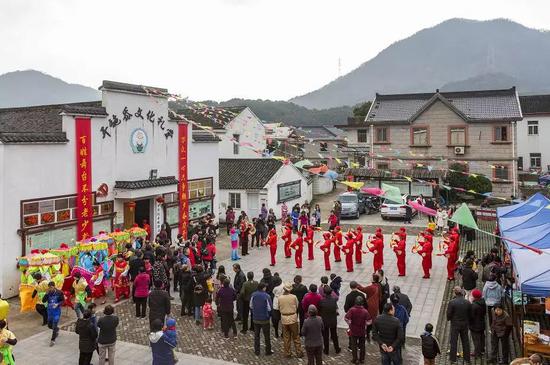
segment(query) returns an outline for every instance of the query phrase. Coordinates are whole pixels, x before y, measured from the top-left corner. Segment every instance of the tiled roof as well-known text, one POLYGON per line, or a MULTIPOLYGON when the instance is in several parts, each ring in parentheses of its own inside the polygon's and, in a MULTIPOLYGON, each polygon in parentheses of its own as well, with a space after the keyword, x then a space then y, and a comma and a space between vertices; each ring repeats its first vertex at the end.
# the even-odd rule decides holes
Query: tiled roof
POLYGON ((344 139, 343 135, 341 135, 342 132, 336 128, 332 128, 323 126, 306 126, 304 127, 298 127, 294 130, 296 135, 300 137, 305 139, 322 140, 331 140, 338 139, 336 140, 344 139))
POLYGON ((221 140, 218 136, 210 134, 211 133, 198 133, 196 132, 192 134, 192 138, 193 142, 203 142, 205 143, 214 142, 216 143, 221 141, 221 140))
POLYGON ((520 96, 520 102, 523 114, 546 114, 550 113, 550 95, 529 95, 527 96, 520 96))
POLYGON ((148 95, 153 95, 162 96, 166 97, 168 93, 168 89, 155 87, 133 84, 104 80, 102 84, 99 88, 101 90, 105 89, 107 90, 124 91, 148 95))
POLYGON ((3 143, 64 143, 68 141, 65 133, 62 129, 62 113, 90 115, 98 115, 102 116, 106 115, 105 109, 101 105, 101 101, 95 102, 86 102, 67 104, 62 104, 0 109, 0 141, 3 143))
POLYGON ((494 120, 511 121, 520 120, 522 116, 515 87, 510 89, 498 90, 451 92, 443 92, 411 94, 397 94, 385 95, 377 94, 367 118, 367 122, 412 122, 424 110, 437 101, 443 102, 468 121, 489 121, 494 120))
POLYGON ((342 129, 351 128, 357 128, 366 127, 368 126, 366 122, 365 123, 365 119, 364 115, 359 117, 348 117, 347 120, 347 124, 335 125, 334 127, 342 129))
POLYGON ((233 113, 215 112, 213 111, 206 115, 202 112, 200 113, 192 109, 180 109, 175 112, 177 116, 173 113, 170 115, 171 119, 178 120, 183 120, 187 119, 199 125, 193 125, 193 130, 199 130, 204 129, 200 127, 206 127, 212 129, 224 129, 226 124, 230 122, 234 117, 233 113))
POLYGON ((130 181, 116 181, 114 189, 119 189, 132 190, 141 189, 171 185, 178 185, 178 180, 173 176, 169 176, 165 177, 160 177, 155 179, 151 179, 130 181))
POLYGON ((275 159, 265 158, 260 158, 256 159, 219 159, 219 189, 262 189, 282 166, 281 162, 275 159))
MULTIPOLYGON (((415 169, 395 169, 391 171, 395 174, 395 178, 399 178, 403 176, 413 177, 419 179, 429 179, 440 178, 445 176, 445 171, 441 170, 416 169, 415 169)), ((345 176, 350 175, 357 177, 372 178, 391 178, 392 176, 384 171, 376 169, 360 168, 347 168, 344 174, 345 176)))

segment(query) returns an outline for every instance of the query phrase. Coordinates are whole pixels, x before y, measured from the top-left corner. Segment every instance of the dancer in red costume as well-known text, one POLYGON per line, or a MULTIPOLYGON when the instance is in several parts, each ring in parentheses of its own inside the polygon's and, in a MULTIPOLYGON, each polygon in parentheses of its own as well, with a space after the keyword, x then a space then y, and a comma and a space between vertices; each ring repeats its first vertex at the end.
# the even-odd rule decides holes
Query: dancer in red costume
POLYGON ((400 240, 406 241, 407 236, 406 229, 405 227, 401 227, 399 231, 394 233, 400 237, 400 240))
POLYGON ((113 284, 115 293, 115 302, 118 302, 123 295, 127 300, 130 295, 130 288, 128 276, 128 271, 129 267, 128 263, 124 260, 124 255, 120 253, 117 256, 114 266, 115 271, 113 284))
POLYGON ((448 274, 447 280, 451 281, 455 279, 455 274, 456 264, 458 257, 459 241, 458 243, 459 237, 458 232, 454 231, 456 227, 453 227, 447 241, 447 247, 445 251, 444 250, 444 255, 447 259, 447 276, 448 274))
POLYGON ((275 266, 276 262, 275 257, 276 257, 277 245, 277 241, 278 239, 277 234, 275 228, 271 229, 268 235, 267 242, 268 245, 270 250, 271 262, 270 266, 275 266))
POLYGON ((302 264, 303 244, 303 240, 302 235, 303 235, 302 231, 298 231, 297 234, 297 238, 292 242, 291 247, 291 248, 295 250, 295 260, 296 268, 302 268, 302 264))
POLYGON ((308 248, 308 260, 314 260, 314 251, 313 253, 314 247, 314 229, 312 225, 308 225, 306 229, 306 236, 305 240, 307 244, 308 248))
POLYGON ((384 247, 383 238, 382 232, 380 228, 377 228, 375 236, 367 246, 370 252, 374 253, 373 264, 374 272, 376 272, 381 269, 382 269, 383 265, 383 251, 384 247))
POLYGON ((292 240, 292 225, 290 224, 286 224, 284 232, 282 238, 284 242, 284 250, 285 258, 289 258, 292 256, 291 252, 290 247, 292 240))
POLYGON ((353 256, 355 243, 354 236, 352 232, 348 232, 346 235, 346 241, 347 239, 345 246, 343 246, 343 250, 345 255, 346 271, 349 272, 353 272, 353 256))
POLYGON ((94 267, 94 273, 91 279, 92 285, 92 298, 96 299, 103 298, 101 304, 105 304, 106 300, 106 295, 104 270, 102 265, 95 261, 93 265, 94 267))
POLYGON ((357 264, 361 264, 362 262, 363 237, 362 228, 363 227, 359 226, 356 229, 354 234, 355 238, 355 263, 357 264))
POLYGON ((399 234, 394 234, 394 236, 392 239, 391 246, 396 255, 397 260, 398 276, 406 276, 406 265, 405 261, 406 257, 406 233, 404 238, 399 234))
POLYGON ((422 266, 424 273, 423 279, 427 279, 430 278, 430 271, 432 267, 433 238, 432 234, 433 232, 430 228, 425 232, 420 234, 424 237, 424 242, 418 242, 421 246, 420 250, 415 251, 422 256, 422 266))
POLYGON ((335 262, 340 262, 341 260, 341 250, 340 250, 343 244, 343 239, 341 229, 339 226, 336 226, 334 232, 333 236, 334 248, 334 252, 335 262))
POLYGON ((320 249, 323 251, 324 255, 324 260, 325 270, 329 271, 331 270, 330 259, 330 250, 332 242, 332 236, 330 232, 325 232, 323 235, 324 241, 323 245, 320 246, 320 249))

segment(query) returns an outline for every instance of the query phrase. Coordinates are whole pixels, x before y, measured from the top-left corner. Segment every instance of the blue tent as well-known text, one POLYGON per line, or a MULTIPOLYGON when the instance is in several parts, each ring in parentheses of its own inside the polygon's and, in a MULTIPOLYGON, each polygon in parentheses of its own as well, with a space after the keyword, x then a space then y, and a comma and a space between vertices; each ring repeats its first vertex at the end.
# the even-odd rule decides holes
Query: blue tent
MULTIPOLYGON (((506 240, 506 238, 516 241, 534 248, 543 249, 550 249, 550 221, 547 223, 530 227, 524 227, 522 225, 517 229, 512 229, 500 234, 504 237, 504 240, 509 250, 516 249, 524 249, 524 248, 506 240)), ((525 224, 529 225, 529 221, 525 224)))
MULTIPOLYGON (((511 229, 519 228, 527 220, 537 217, 541 213, 550 212, 550 209, 544 209, 550 205, 550 200, 540 193, 536 193, 524 202, 514 205, 497 208, 497 216, 501 234, 511 229)), ((539 218, 532 222, 540 222, 539 218)), ((546 215, 542 214, 541 218, 546 215)))
POLYGON ((539 297, 550 297, 550 249, 544 249, 542 254, 538 254, 530 250, 519 250, 515 249, 511 251, 512 260, 516 274, 518 278, 518 283, 523 294, 539 297))

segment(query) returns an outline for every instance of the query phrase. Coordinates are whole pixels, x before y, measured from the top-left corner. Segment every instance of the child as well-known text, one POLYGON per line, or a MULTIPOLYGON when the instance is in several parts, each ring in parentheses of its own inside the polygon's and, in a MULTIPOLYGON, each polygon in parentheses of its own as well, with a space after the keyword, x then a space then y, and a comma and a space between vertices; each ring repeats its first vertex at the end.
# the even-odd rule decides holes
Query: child
POLYGON ((206 291, 201 284, 197 284, 194 289, 194 293, 193 298, 195 310, 195 321, 198 326, 200 323, 201 312, 207 298, 207 293, 206 291))
POLYGON ((231 252, 231 259, 234 261, 241 259, 238 255, 239 242, 239 238, 241 231, 237 227, 237 225, 235 225, 231 228, 230 232, 231 246, 232 251, 231 252))
POLYGON ((212 300, 211 298, 207 298, 204 305, 202 309, 203 321, 203 329, 210 330, 214 329, 214 321, 212 305, 212 300))
POLYGON ((421 335, 421 344, 422 352, 424 359, 424 365, 435 365, 435 359, 437 355, 441 353, 438 341, 432 334, 433 330, 433 325, 429 323, 425 325, 425 331, 421 335))
MULTIPOLYGON (((166 325, 163 330, 164 334, 167 338, 168 342, 172 344, 177 345, 177 339, 176 322, 174 318, 168 317, 166 321, 166 325)), ((175 350, 173 347, 172 350, 173 362, 177 364, 178 360, 175 354, 175 350)))

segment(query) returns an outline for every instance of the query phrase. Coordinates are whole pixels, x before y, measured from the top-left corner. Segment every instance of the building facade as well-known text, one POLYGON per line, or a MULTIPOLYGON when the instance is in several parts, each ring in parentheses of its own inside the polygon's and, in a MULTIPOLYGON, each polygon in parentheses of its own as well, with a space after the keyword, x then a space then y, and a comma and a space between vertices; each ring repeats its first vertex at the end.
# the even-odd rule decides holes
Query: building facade
POLYGON ((523 171, 538 172, 550 172, 550 95, 530 95, 528 96, 520 96, 520 101, 523 115, 523 119, 517 123, 518 169, 523 171))
POLYGON ((516 162, 517 156, 515 123, 522 119, 522 115, 516 88, 503 90, 452 92, 443 92, 412 94, 377 95, 365 119, 364 126, 368 131, 371 151, 369 164, 371 168, 388 171, 392 170, 422 168, 433 170, 447 170, 454 162, 466 165, 468 172, 486 176, 492 181, 493 193, 498 196, 509 197, 516 194, 517 185, 516 162))
POLYGON ((129 228, 135 223, 141 224, 147 219, 152 229, 152 239, 159 232, 163 223, 170 224, 172 238, 177 235, 181 219, 179 191, 183 186, 188 190, 186 218, 192 220, 214 211, 218 204, 218 141, 195 140, 190 129, 188 135, 183 135, 188 125, 181 121, 169 119, 167 90, 158 88, 104 81, 101 87, 102 100, 98 102, 5 109, 0 109, 0 206, 1 211, 0 230, 1 239, 0 248, 5 263, 0 270, 0 292, 7 297, 18 293, 19 276, 15 264, 16 258, 35 249, 57 248, 62 242, 72 246, 78 239, 119 228, 129 228), (186 181, 181 180, 181 166, 185 166, 186 181), (186 164, 181 163, 182 151, 185 152, 186 164), (204 158, 212 162, 203 164, 204 158))
POLYGON ((348 166, 352 166, 355 168, 363 168, 368 166, 369 159, 368 156, 370 152, 369 128, 364 121, 364 117, 349 117, 347 120, 347 124, 341 125, 336 125, 337 128, 343 131, 344 137, 347 143, 341 150, 347 156, 348 166))
POLYGON ((329 169, 336 169, 344 164, 343 160, 347 160, 347 155, 341 149, 347 144, 343 132, 337 128, 321 126, 304 126, 295 128, 296 142, 290 142, 298 147, 299 150, 303 151, 302 157, 316 164, 323 164, 327 165, 329 169))

